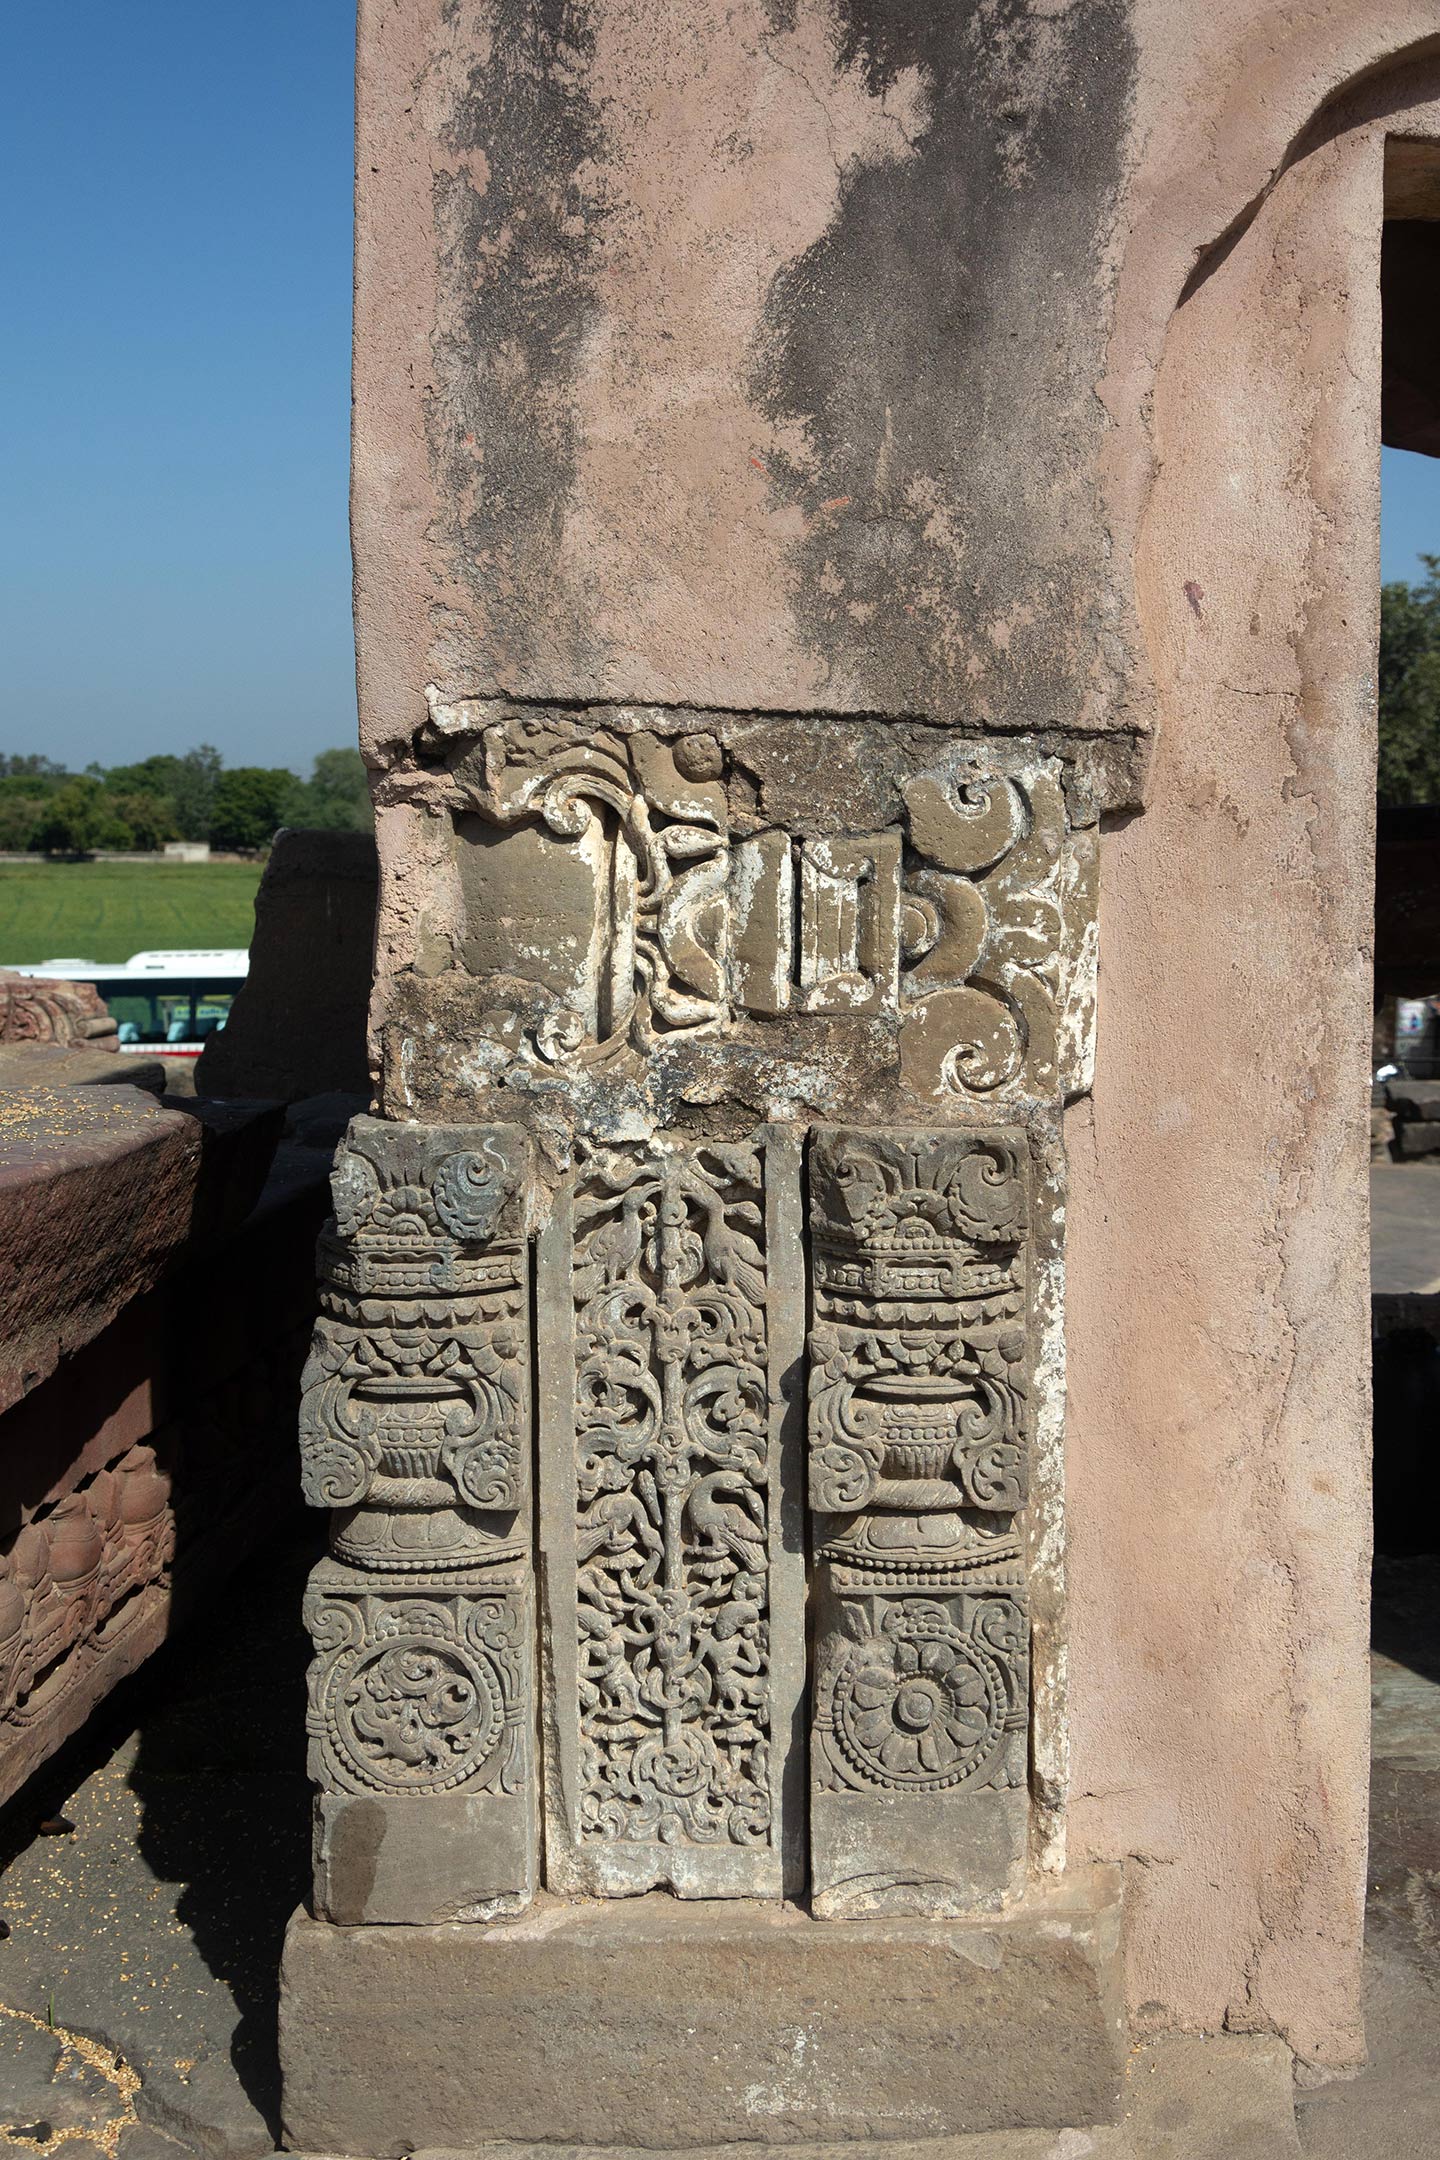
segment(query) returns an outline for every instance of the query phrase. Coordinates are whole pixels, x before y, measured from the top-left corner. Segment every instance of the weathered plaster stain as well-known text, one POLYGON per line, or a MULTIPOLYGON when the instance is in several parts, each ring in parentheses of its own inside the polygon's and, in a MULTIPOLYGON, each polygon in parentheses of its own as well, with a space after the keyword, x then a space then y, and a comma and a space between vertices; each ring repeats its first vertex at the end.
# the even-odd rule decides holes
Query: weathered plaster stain
POLYGON ((1108 554, 1091 472, 1103 414, 1092 393, 1109 308, 1102 263, 1121 175, 1133 61, 1127 11, 1114 0, 1079 0, 1062 11, 1010 0, 924 10, 886 0, 851 0, 838 14, 836 66, 846 81, 858 67, 876 100, 917 79, 925 122, 906 157, 847 165, 829 230, 774 278, 752 367, 756 399, 783 431, 784 453, 769 466, 774 501, 807 505, 841 493, 851 500, 843 518, 814 520, 794 554, 792 600, 830 698, 838 704, 880 702, 945 718, 1014 725, 1017 713, 1103 725, 1127 659, 1111 632, 1103 564, 1108 554))

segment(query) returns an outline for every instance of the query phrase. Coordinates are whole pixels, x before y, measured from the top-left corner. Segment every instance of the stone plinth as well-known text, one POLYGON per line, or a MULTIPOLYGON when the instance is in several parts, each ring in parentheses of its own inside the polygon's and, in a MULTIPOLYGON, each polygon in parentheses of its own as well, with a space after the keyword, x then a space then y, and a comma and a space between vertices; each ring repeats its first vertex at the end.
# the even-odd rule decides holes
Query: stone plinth
POLYGON ((387 2159, 418 2148, 541 2143, 698 2148, 743 2141, 782 2145, 941 2137, 1006 2126, 1054 2127, 1116 2120, 1122 2080, 1118 1873, 1106 1869, 1074 1877, 996 1922, 815 1921, 793 1906, 677 1900, 661 1894, 597 1904, 538 1903, 523 1921, 482 1926, 333 1928, 297 1914, 286 1942, 281 2018, 287 2145, 387 2159))

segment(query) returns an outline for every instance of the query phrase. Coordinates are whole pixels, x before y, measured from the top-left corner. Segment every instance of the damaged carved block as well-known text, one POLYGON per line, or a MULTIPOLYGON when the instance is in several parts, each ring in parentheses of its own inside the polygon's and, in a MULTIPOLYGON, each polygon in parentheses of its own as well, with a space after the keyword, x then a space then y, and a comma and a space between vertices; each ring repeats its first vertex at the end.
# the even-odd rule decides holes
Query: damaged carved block
POLYGON ((542 1383, 542 1522, 550 1664, 548 1885, 553 1889, 616 1895, 663 1885, 684 1896, 778 1895, 802 1876, 793 1728, 803 1682, 803 1569, 796 1517, 794 1448, 783 1375, 799 1349, 798 1151, 789 1135, 766 1132, 747 1142, 589 1150, 563 1192, 541 1245, 542 1383))
POLYGON ((440 1114, 459 1089, 502 1089, 584 1129, 639 1138, 679 1101, 735 1092, 768 1118, 845 1111, 882 1119, 900 1106, 1046 1102, 1086 1084, 1094 970, 1095 812, 1060 760, 1025 744, 968 743, 935 729, 830 723, 818 730, 724 714, 703 731, 664 713, 607 714, 608 725, 546 713, 474 714, 464 705, 436 709, 446 723, 444 768, 413 783, 451 823, 450 850, 427 872, 413 967, 398 978, 386 1038, 387 1084, 420 1115, 440 1114), (448 1042, 466 1044, 467 1079, 454 1072, 448 1042))
POLYGON ((306 1609, 315 1648, 310 1687, 311 1772, 317 1784, 316 1904, 334 1919, 484 1918, 520 1908, 535 1889, 536 1819, 533 1742, 529 1292, 525 1227, 528 1144, 516 1127, 409 1128, 362 1117, 352 1123, 332 1181, 335 1216, 321 1243, 322 1307, 305 1376, 300 1438, 307 1498, 332 1510, 331 1557, 314 1572, 306 1609))
POLYGON ((810 1141, 812 1327, 809 1338, 809 1483, 817 1564, 817 1619, 812 1711, 811 1857, 813 1908, 819 1916, 868 1912, 941 1914, 982 1908, 1017 1886, 1025 1858, 1029 1624, 1017 1515, 1027 1495, 1031 1360, 1027 1275, 1029 1152, 1025 1132, 1013 1126, 889 1133, 817 1128, 810 1141))

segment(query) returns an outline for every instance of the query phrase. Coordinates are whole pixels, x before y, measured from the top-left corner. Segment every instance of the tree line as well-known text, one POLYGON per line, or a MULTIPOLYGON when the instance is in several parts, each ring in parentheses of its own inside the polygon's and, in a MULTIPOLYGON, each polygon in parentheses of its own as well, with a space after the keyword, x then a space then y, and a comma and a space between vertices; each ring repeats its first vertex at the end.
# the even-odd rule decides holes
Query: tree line
POLYGON ((1425 577, 1416 585, 1398 581, 1382 586, 1379 662, 1379 759, 1377 792, 1381 805, 1440 804, 1440 555, 1422 554, 1425 577))
POLYGON ((226 767, 219 751, 203 744, 182 755, 165 754, 107 768, 94 763, 77 774, 43 756, 0 754, 0 852, 87 854, 97 851, 155 851, 171 840, 205 841, 220 852, 251 852, 266 848, 281 825, 364 831, 372 826, 372 809, 363 760, 357 750, 338 748, 319 753, 307 780, 287 768, 226 767))

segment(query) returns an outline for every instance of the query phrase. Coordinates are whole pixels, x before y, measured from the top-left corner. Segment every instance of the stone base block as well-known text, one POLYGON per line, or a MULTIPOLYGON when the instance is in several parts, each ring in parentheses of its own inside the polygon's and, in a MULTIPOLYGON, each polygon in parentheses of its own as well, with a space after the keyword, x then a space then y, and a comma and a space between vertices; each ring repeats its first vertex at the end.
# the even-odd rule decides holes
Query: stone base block
POLYGON ((521 1909, 527 1901, 535 1864, 529 1809, 524 1797, 461 1792, 411 1797, 322 1794, 315 1801, 313 1850, 315 1910, 320 1919, 342 1924, 485 1921, 521 1909))
MULTIPOLYGON (((997 2130, 939 2139, 893 2141, 860 2139, 827 2145, 767 2146, 764 2160, 1250 2160, 1302 2160, 1293 2101, 1293 2064, 1288 2049, 1276 2038, 1251 2035, 1168 2035, 1134 2046, 1127 2069, 1125 2118, 1111 2126, 997 2130)), ((654 2150, 507 2143, 454 2151, 418 2151, 410 2160, 674 2160, 654 2150)), ((690 2150, 684 2160, 756 2160, 753 2142, 690 2150)), ((338 2155, 273 2156, 273 2160, 340 2160, 338 2155)))
POLYGON ((1001 1919, 817 1921, 793 1906, 677 1901, 663 1894, 577 1906, 542 1900, 520 1921, 471 1926, 337 1928, 298 1913, 288 1933, 282 1980, 281 2024, 285 2141, 293 2149, 389 2159, 421 2148, 551 2144, 695 2150, 728 2143, 823 2145, 877 2139, 926 2140, 1012 2126, 1055 2128, 1117 2120, 1123 2072, 1118 1874, 1106 1869, 1075 1874, 1001 1919))
POLYGON ((837 1920, 871 1915, 958 1917, 1000 1907, 1007 1891, 1015 1893, 1023 1884, 1030 1796, 1022 1789, 949 1794, 905 1793, 903 1802, 904 1864, 894 1851, 895 1795, 812 1790, 810 1850, 813 1888, 812 1908, 818 1917, 837 1920))

